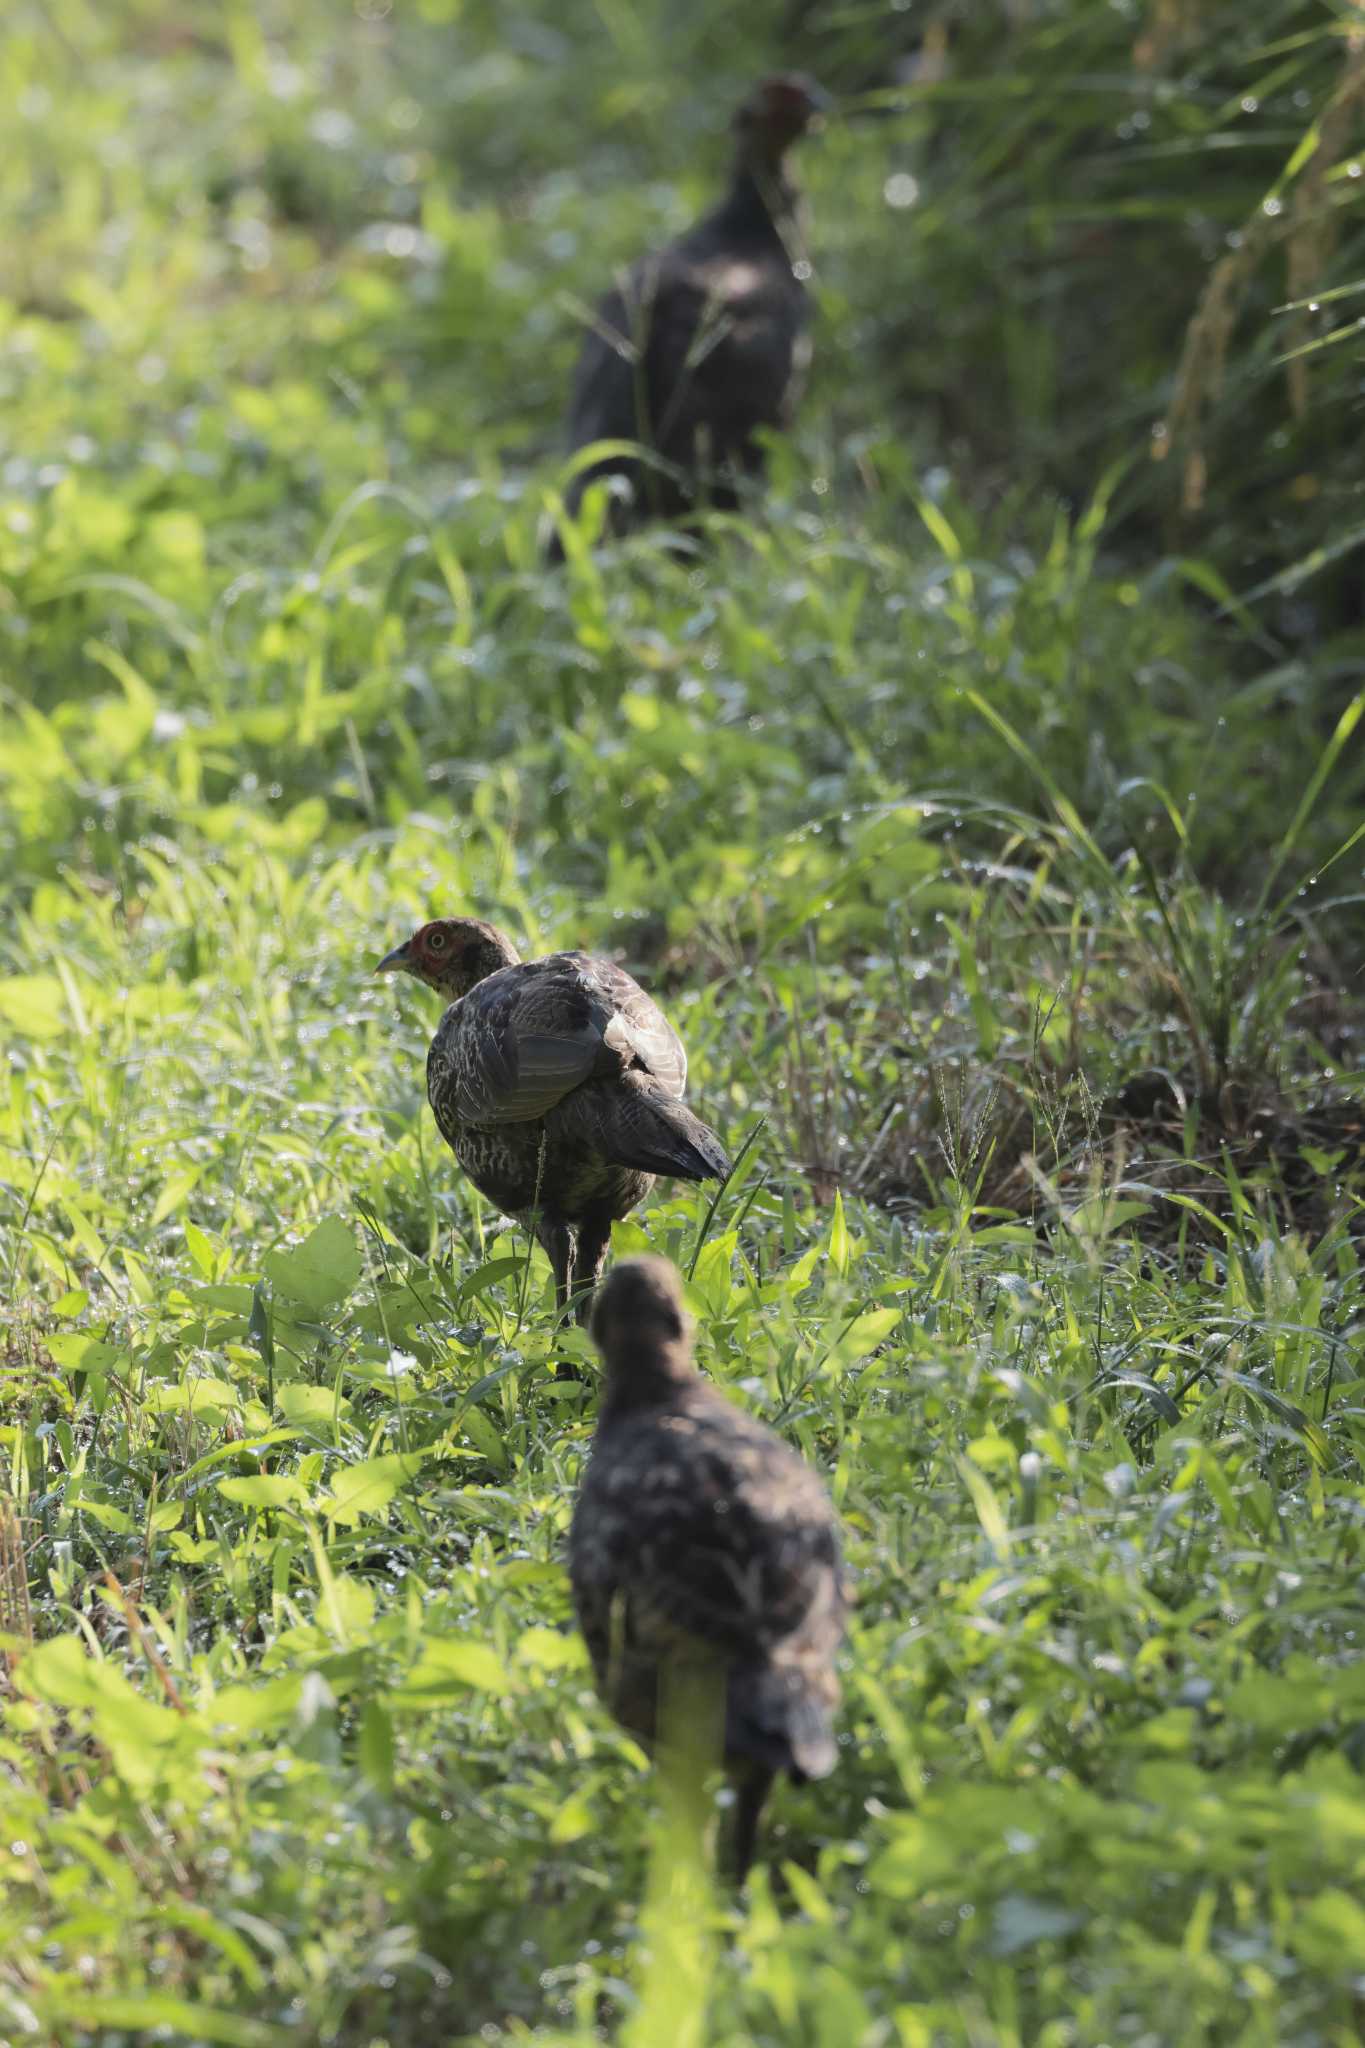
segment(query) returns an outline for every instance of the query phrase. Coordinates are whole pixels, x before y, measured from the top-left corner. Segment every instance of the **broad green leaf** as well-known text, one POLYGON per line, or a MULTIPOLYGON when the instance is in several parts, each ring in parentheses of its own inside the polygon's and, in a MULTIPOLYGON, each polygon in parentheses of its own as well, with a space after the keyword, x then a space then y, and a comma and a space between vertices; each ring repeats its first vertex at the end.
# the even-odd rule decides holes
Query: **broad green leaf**
POLYGON ((525 1270, 525 1257, 502 1254, 485 1261, 461 1281, 458 1291, 458 1299, 462 1302, 475 1299, 491 1292, 502 1282, 510 1280, 525 1270))
POLYGON ((107 1374, 120 1366, 127 1367, 130 1355, 120 1348, 82 1332, 59 1332, 51 1334, 45 1341, 50 1355, 65 1370, 107 1374))
POLYGON ((217 1482, 217 1491, 225 1498, 237 1504, 256 1508, 267 1509, 290 1506, 306 1497, 306 1492, 297 1478, 290 1475, 262 1475, 228 1477, 217 1482))
POLYGON ((818 1243, 809 1247, 785 1275, 784 1291, 793 1295, 804 1289, 810 1282, 816 1267, 822 1255, 822 1248, 818 1243))
POLYGON ((1125 1224, 1148 1214, 1151 1205, 1143 1201, 1130 1198, 1099 1196, 1088 1199, 1067 1213, 1065 1219, 1067 1228, 1077 1237, 1091 1241, 1103 1239, 1125 1224))
POLYGON ((20 975, 0 978, 0 1019, 21 1035, 37 1039, 57 1039, 69 1029, 70 1019, 65 990, 58 977, 43 975, 20 975))
POLYGON ((138 1691, 110 1662, 94 1657, 80 1637, 64 1636, 37 1645, 21 1660, 19 1675, 24 1689, 64 1707, 90 1711, 95 1734, 111 1750, 117 1770, 133 1785, 145 1789, 155 1780, 160 1755, 193 1733, 181 1716, 138 1691))
POLYGON ((723 1316, 729 1311, 733 1290, 731 1265, 737 1242, 736 1234, 731 1230, 711 1239, 700 1249, 690 1286, 712 1315, 723 1316))
POLYGON ((596 1820, 591 1803, 581 1790, 575 1790, 558 1808, 551 1819, 548 1831, 548 1841, 558 1845, 565 1845, 581 1839, 595 1828, 596 1820))
POLYGON ((186 1248, 193 1263, 205 1279, 212 1279, 216 1273, 217 1259, 211 1241, 203 1231, 192 1222, 187 1220, 184 1226, 186 1248))
POLYGON ((89 1517, 99 1525, 118 1534, 131 1535, 138 1533, 138 1524, 123 1510, 109 1503, 91 1499, 82 1494, 74 1504, 78 1512, 89 1517))
POLYGON ((144 1395, 144 1402, 149 1411, 156 1414, 205 1411, 211 1409, 234 1409, 240 1405, 240 1393, 229 1383, 208 1375, 190 1378, 175 1384, 154 1383, 148 1387, 144 1395))
POLYGON ((351 1413, 350 1402, 337 1397, 331 1388, 295 1382, 288 1382, 276 1388, 276 1407, 287 1423, 297 1429, 306 1431, 329 1444, 332 1440, 334 1421, 347 1419, 351 1413))
POLYGON ((191 510, 178 509, 157 512, 147 520, 147 537, 151 546, 168 561, 181 568, 200 568, 204 553, 204 531, 201 521, 191 510))
POLYGON ((502 1694, 517 1690, 517 1682, 493 1649, 477 1642, 446 1638, 428 1642, 399 1689, 388 1697, 399 1705, 432 1704, 459 1697, 471 1689, 502 1694))
POLYGON ((372 1588, 362 1580, 348 1573, 336 1573, 333 1578, 328 1597, 330 1617, 344 1638, 366 1637, 373 1627, 375 1614, 375 1594, 372 1588))
POLYGON ((526 1630, 518 1641, 515 1654, 517 1662, 542 1670, 586 1669, 589 1662, 587 1648, 577 1631, 564 1631, 541 1626, 534 1626, 526 1630))
POLYGON ((419 1469, 427 1453, 386 1454, 343 1469, 337 1474, 329 1493, 318 1502, 322 1512, 332 1521, 351 1527, 364 1516, 382 1512, 402 1487, 419 1469))
POLYGON ((903 1311, 898 1308, 880 1308, 866 1311, 857 1317, 839 1336, 825 1363, 825 1370, 849 1367, 877 1349, 895 1331, 902 1321, 903 1311))
POLYGON ((459 1429, 499 1474, 504 1474, 509 1470, 510 1462, 507 1448, 496 1425, 480 1407, 471 1403, 464 1410, 460 1418, 459 1429))
POLYGON ((22 1662, 21 1673, 25 1686, 58 1703, 67 1706, 95 1706, 106 1696, 101 1683, 101 1668, 81 1636, 64 1635, 36 1644, 22 1662))
POLYGON ((1357 1974, 1365 1964, 1365 1909, 1358 1897, 1338 1887, 1329 1887, 1300 1906, 1286 1932, 1289 1947, 1313 1966, 1333 1974, 1344 1969, 1357 1974))
POLYGON ((363 1269, 353 1230, 339 1217, 327 1217, 320 1221, 301 1245, 278 1249, 266 1255, 264 1266, 265 1274, 280 1293, 315 1315, 347 1298, 353 1290, 363 1269))
POLYGON ((302 1681, 301 1674, 294 1672, 256 1684, 235 1684, 219 1688, 203 1707, 204 1717, 209 1723, 226 1725, 245 1732, 288 1726, 298 1709, 302 1681))

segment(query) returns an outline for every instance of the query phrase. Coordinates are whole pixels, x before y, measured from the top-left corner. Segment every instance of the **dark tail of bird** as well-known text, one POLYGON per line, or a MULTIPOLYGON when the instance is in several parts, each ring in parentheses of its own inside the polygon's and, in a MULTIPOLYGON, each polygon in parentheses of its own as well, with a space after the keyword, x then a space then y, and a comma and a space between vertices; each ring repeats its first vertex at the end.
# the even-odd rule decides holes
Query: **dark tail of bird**
POLYGON ((829 1703, 818 1695, 799 1670, 781 1666, 767 1665, 739 1669, 731 1675, 727 1699, 726 1744, 728 1756, 745 1758, 768 1773, 784 1772, 798 1782, 823 1778, 832 1771, 838 1758, 829 1703))
POLYGON ((629 1115, 615 1120, 610 1134, 611 1156, 620 1164, 657 1175, 695 1181, 727 1178, 732 1164, 715 1133, 683 1105, 652 1084, 632 1090, 629 1115))

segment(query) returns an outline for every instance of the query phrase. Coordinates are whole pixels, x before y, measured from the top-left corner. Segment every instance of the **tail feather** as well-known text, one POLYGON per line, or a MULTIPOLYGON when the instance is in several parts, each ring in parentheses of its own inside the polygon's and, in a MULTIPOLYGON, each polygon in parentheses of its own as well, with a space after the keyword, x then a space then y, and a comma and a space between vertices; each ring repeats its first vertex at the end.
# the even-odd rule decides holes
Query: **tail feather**
POLYGON ((687 1108, 655 1087, 635 1092, 631 1117, 614 1128, 612 1155, 618 1163, 658 1175, 696 1181, 727 1178, 732 1163, 716 1135, 687 1108))

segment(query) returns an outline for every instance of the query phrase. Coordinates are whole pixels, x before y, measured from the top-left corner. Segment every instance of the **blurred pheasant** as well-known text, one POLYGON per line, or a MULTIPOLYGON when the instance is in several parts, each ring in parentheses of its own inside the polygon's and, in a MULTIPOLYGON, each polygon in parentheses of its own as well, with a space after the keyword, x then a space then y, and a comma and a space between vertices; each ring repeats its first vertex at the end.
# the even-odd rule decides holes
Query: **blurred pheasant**
POLYGON ((379 962, 376 973, 406 971, 438 991, 449 1003, 427 1055, 428 1097, 439 1128, 474 1185, 501 1210, 534 1230, 551 1261, 561 1313, 577 1291, 579 1319, 585 1318, 615 1221, 643 1201, 656 1175, 699 1181, 728 1176, 731 1163, 715 1134, 682 1104, 688 1062, 683 1046, 661 1011, 630 976, 609 960, 569 951, 524 964, 506 934, 475 918, 430 921, 379 962))
POLYGON ((675 1269, 659 1258, 633 1258, 617 1264, 597 1295, 591 1330, 606 1365, 600 1421, 572 1520, 569 1557, 574 1600, 601 1694, 623 1725, 647 1743, 655 1739, 660 1695, 670 1670, 713 1672, 724 1694, 724 1752, 738 1789, 732 1860, 741 1883, 751 1862, 762 1806, 775 1775, 784 1771, 797 1782, 826 1776, 837 1761, 831 1718, 840 1693, 833 1664, 844 1634, 846 1604, 837 1519, 820 1479, 777 1435, 727 1400, 693 1368, 691 1331, 675 1269))
POLYGON ((679 239, 637 262, 598 306, 584 342, 571 395, 567 440, 571 451, 605 439, 639 442, 663 458, 663 469, 624 454, 605 458, 577 474, 566 494, 567 509, 575 513, 588 483, 606 473, 625 477, 632 487, 628 503, 615 501, 612 517, 619 530, 648 516, 677 517, 703 501, 733 509, 742 478, 760 475, 765 461, 756 431, 789 426, 809 356, 805 258, 798 195, 789 173, 786 153, 818 119, 827 97, 806 77, 792 74, 766 78, 744 99, 733 120, 735 148, 731 184, 720 203, 679 239))

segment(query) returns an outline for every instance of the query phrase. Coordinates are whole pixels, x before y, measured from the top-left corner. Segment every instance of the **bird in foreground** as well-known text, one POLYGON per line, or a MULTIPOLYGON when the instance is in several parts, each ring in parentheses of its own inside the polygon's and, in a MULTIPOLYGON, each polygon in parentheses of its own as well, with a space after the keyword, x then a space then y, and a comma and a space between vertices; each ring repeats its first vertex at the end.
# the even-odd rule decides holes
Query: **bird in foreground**
POLYGON ((479 919, 459 918, 431 921, 378 962, 376 973, 408 972, 442 994, 449 1003, 428 1049, 427 1094, 439 1128, 467 1176, 497 1208, 533 1230, 550 1259, 561 1314, 577 1292, 579 1320, 585 1317, 610 1241, 611 1224, 641 1203, 656 1176, 702 1181, 727 1177, 732 1165, 716 1135, 682 1103, 688 1063, 681 1041, 653 1000, 616 963, 574 951, 524 963, 507 935, 479 919))
POLYGON ((732 1865, 741 1884, 752 1859, 761 1810, 775 1775, 785 1771, 796 1783, 828 1775, 838 1755, 830 1721, 840 1693, 833 1665, 844 1635, 847 1600, 836 1515, 818 1475, 771 1430, 736 1407, 694 1369, 692 1331, 676 1270, 661 1258, 640 1257, 618 1263, 598 1293, 590 1327, 605 1364, 599 1423, 572 1519, 569 1558, 574 1601, 601 1695, 619 1721, 646 1744, 656 1740, 661 1700, 671 1672, 712 1672, 724 1696, 724 1757, 737 1789, 732 1865))
POLYGON ((566 508, 574 514, 590 481, 608 473, 626 478, 632 486, 629 502, 614 502, 611 518, 619 530, 650 516, 679 517, 704 500, 732 510, 742 478, 760 476, 765 461, 757 430, 784 428, 791 422, 809 357, 806 259, 799 198, 786 161, 789 148, 815 125, 829 100, 814 82, 796 73, 766 78, 750 92, 733 118, 734 158, 730 184, 720 203, 678 240, 637 262, 599 303, 584 341, 571 396, 567 438, 572 452, 600 440, 628 440, 656 451, 665 469, 619 453, 578 472, 566 494, 566 508))

